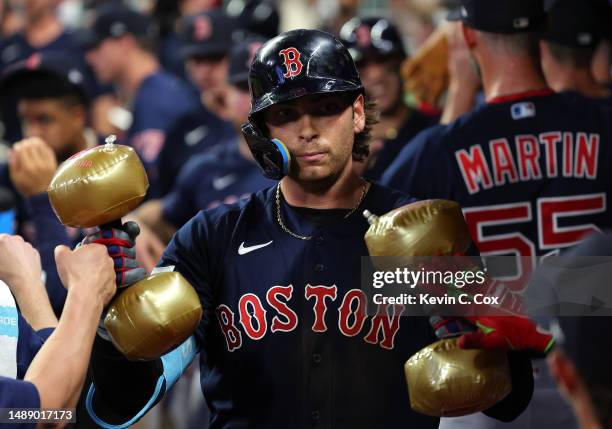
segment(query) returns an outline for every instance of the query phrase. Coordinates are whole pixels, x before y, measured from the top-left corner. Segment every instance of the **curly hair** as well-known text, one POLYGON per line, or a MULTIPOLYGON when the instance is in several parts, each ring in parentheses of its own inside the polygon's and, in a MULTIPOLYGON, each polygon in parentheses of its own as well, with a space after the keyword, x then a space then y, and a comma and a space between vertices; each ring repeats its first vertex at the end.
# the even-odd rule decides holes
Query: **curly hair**
POLYGON ((370 98, 367 94, 364 94, 365 125, 364 129, 359 133, 355 135, 354 143, 352 153, 352 157, 354 161, 363 161, 368 157, 372 128, 374 124, 378 123, 379 119, 379 113, 376 102, 370 98))

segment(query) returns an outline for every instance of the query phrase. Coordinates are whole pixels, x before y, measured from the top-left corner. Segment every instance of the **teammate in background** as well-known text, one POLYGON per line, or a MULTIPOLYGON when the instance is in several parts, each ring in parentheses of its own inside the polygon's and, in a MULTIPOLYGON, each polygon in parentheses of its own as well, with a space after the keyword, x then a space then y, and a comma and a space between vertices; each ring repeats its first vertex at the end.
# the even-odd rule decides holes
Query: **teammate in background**
MULTIPOLYGON (((600 334, 612 330, 612 318, 608 316, 587 317, 558 317, 557 324, 559 331, 559 347, 548 356, 548 366, 552 375, 566 400, 570 403, 576 416, 580 429, 612 429, 612 373, 608 363, 612 354, 612 342, 609 336, 600 334)), ((583 270, 592 264, 596 270, 590 272, 591 276, 590 284, 608 284, 608 270, 603 267, 607 264, 600 264, 604 259, 612 256, 612 237, 609 231, 605 234, 596 234, 562 254, 555 262, 556 267, 571 267, 568 274, 578 269, 583 270)))
POLYGON ((592 74, 591 67, 594 51, 600 40, 597 11, 590 1, 577 2, 570 0, 556 0, 548 12, 548 25, 540 44, 541 64, 548 85, 557 92, 568 90, 576 91, 586 96, 601 98, 610 96, 610 90, 596 82, 592 74))
POLYGON ((598 15, 600 19, 600 27, 602 31, 602 37, 594 52, 592 65, 591 65, 593 76, 598 83, 612 90, 612 27, 609 22, 612 22, 612 4, 607 0, 593 0, 598 8, 598 15))
POLYGON ((45 274, 47 290, 54 310, 59 316, 66 297, 66 290, 62 286, 56 270, 53 254, 55 246, 62 244, 70 246, 81 240, 80 233, 75 229, 63 227, 57 218, 50 205, 46 192, 59 163, 76 153, 99 143, 95 133, 87 127, 88 105, 92 91, 92 85, 84 71, 84 64, 66 53, 50 53, 32 54, 27 60, 9 66, 3 74, 0 91, 4 97, 10 97, 18 101, 19 122, 27 140, 16 143, 11 150, 8 163, 0 165, 0 183, 12 191, 16 207, 16 231, 34 245, 40 253, 45 274))
MULTIPOLYGON (((249 427, 276 428, 311 426, 364 428, 405 426, 424 429, 438 427, 438 418, 418 414, 410 409, 402 369, 405 358, 434 340, 433 330, 424 318, 400 317, 404 306, 381 306, 375 316, 362 313, 365 297, 359 289, 360 257, 368 254, 363 236, 369 225, 361 214, 365 209, 381 214, 411 201, 408 197, 375 183, 369 183, 356 174, 352 165, 368 155, 368 135, 375 113, 365 102, 364 89, 348 50, 330 34, 315 30, 296 30, 282 34, 263 45, 254 58, 249 76, 252 104, 249 120, 243 129, 255 158, 268 176, 281 181, 239 202, 200 212, 176 233, 159 263, 160 270, 178 270, 197 290, 205 312, 195 336, 162 359, 149 362, 127 362, 109 342, 97 337, 92 360, 94 383, 90 389, 88 408, 102 427, 129 426, 156 403, 190 361, 185 358, 201 350, 202 387, 211 411, 211 428, 249 427)), ((520 352, 509 354, 516 375, 528 377, 525 385, 513 379, 513 391, 490 412, 508 421, 521 412, 531 393, 529 360, 520 352)), ((499 330, 504 335, 520 334, 533 339, 535 331, 499 330)))
POLYGON ((159 197, 162 193, 160 182, 163 172, 159 154, 167 144, 170 150, 178 150, 180 143, 167 138, 168 131, 179 119, 188 115, 199 108, 199 103, 187 86, 179 79, 162 71, 158 61, 152 52, 152 36, 150 23, 148 18, 121 6, 113 4, 99 7, 95 19, 89 31, 83 35, 81 42, 87 51, 86 57, 101 82, 115 84, 125 105, 131 106, 132 121, 125 137, 126 143, 137 151, 146 169, 150 184, 147 198, 159 197))
POLYGON ((231 204, 260 190, 272 186, 275 182, 264 177, 255 161, 241 132, 241 126, 247 121, 250 107, 250 97, 248 85, 249 66, 256 51, 263 43, 264 39, 248 39, 233 48, 230 55, 227 91, 225 95, 227 106, 227 118, 234 126, 237 136, 216 146, 204 154, 196 155, 185 165, 178 178, 172 191, 161 200, 150 201, 137 209, 136 218, 156 231, 166 243, 177 230, 201 210, 217 207, 221 204, 231 204))
MULTIPOLYGON (((448 125, 434 127, 418 135, 403 151, 383 176, 383 183, 420 198, 444 198, 457 201, 462 207, 473 239, 483 256, 491 254, 523 255, 517 267, 522 270, 518 280, 507 282, 509 290, 519 292, 540 256, 574 244, 586 234, 612 225, 612 217, 608 205, 611 179, 610 172, 612 136, 608 116, 597 103, 576 93, 555 94, 548 88, 541 70, 538 49, 538 32, 545 19, 542 1, 516 0, 492 3, 486 0, 462 1, 456 17, 461 19, 464 39, 480 69, 487 102, 448 125)), ((550 426, 561 428, 575 428, 572 413, 560 397, 542 362, 534 361, 539 371, 533 400, 528 410, 514 423, 520 428, 550 426)), ((499 427, 497 422, 480 415, 444 420, 440 427, 499 427)))
POLYGON ((403 99, 403 85, 399 70, 406 55, 401 36, 395 26, 386 18, 371 17, 369 18, 354 18, 344 24, 340 31, 340 40, 349 50, 355 62, 367 93, 377 105, 380 112, 379 122, 372 126, 372 138, 370 148, 370 156, 363 162, 354 163, 358 173, 368 180, 379 180, 385 170, 396 157, 407 142, 419 132, 435 123, 430 117, 408 106, 403 99))
MULTIPOLYGON (((74 57, 80 61, 84 59, 84 53, 78 44, 73 34, 64 28, 58 17, 57 9, 62 0, 50 0, 46 1, 34 0, 23 0, 25 21, 23 30, 14 34, 7 38, 0 41, 0 73, 9 65, 25 59, 36 53, 61 52, 74 57)), ((92 82, 93 87, 91 110, 91 122, 94 129, 105 129, 107 125, 106 115, 108 111, 114 104, 114 97, 107 93, 92 82)), ((6 129, 4 138, 13 143, 22 137, 18 124, 14 101, 6 98, 3 102, 3 110, 2 119, 6 129)), ((83 72, 91 74, 91 69, 83 72)))
POLYGON ((159 156, 159 165, 163 172, 160 177, 159 184, 160 191, 152 197, 160 198, 170 191, 183 167, 192 156, 206 151, 219 143, 235 137, 235 132, 230 123, 219 116, 225 114, 224 97, 227 75, 228 61, 227 56, 232 44, 233 23, 220 9, 211 11, 184 18, 181 23, 182 31, 180 35, 182 42, 179 53, 185 62, 189 78, 196 88, 196 97, 201 99, 197 109, 181 117, 168 132, 167 137, 173 144, 164 146, 159 156))
MULTIPOLYGON (((40 281, 41 269, 39 254, 20 237, 1 234, 0 239, 0 307, 4 319, 14 320, 11 325, 4 322, 0 341, 2 348, 0 359, 0 408, 71 408, 75 406, 83 386, 93 341, 103 307, 109 302, 116 290, 112 259, 108 255, 105 247, 96 244, 82 246, 74 251, 60 245, 55 252, 58 272, 68 292, 65 310, 58 323, 51 309, 44 287, 40 281), (18 313, 15 304, 19 306, 18 313)), ((35 424, 11 425, 11 427, 34 428, 35 424)))

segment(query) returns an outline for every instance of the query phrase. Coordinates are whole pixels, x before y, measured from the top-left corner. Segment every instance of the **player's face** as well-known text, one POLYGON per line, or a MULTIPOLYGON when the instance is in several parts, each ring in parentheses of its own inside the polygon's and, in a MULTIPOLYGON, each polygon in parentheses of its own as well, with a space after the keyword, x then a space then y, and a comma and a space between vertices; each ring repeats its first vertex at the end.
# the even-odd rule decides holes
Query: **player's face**
POLYGON ((57 0, 25 0, 25 8, 26 16, 29 21, 35 21, 49 12, 58 4, 57 0))
POLYGON ((235 128, 239 130, 244 123, 248 120, 248 115, 250 110, 251 104, 250 94, 248 88, 242 88, 232 85, 228 85, 226 95, 227 112, 228 120, 232 123, 235 128))
POLYGON ((358 70, 364 86, 368 94, 376 101, 381 114, 389 113, 393 111, 401 100, 402 88, 402 84, 399 72, 400 62, 396 59, 388 59, 386 60, 373 60, 362 63, 358 65, 358 70))
POLYGON ((72 154, 71 149, 83 134, 85 124, 84 120, 85 114, 82 106, 68 106, 64 102, 53 99, 29 100, 19 100, 18 110, 23 133, 26 138, 35 137, 40 137, 52 148, 60 160, 65 159, 72 154))
POLYGON ((121 62, 125 55, 125 52, 123 52, 122 45, 119 40, 111 38, 106 38, 95 47, 87 51, 86 55, 86 59, 93 69, 98 79, 99 80, 104 83, 110 83, 117 79, 119 72, 121 62))
POLYGON ((306 96, 284 103, 274 105, 264 111, 263 118, 268 129, 270 137, 279 139, 287 146, 292 156, 291 177, 297 181, 308 182, 325 182, 335 179, 352 166, 352 152, 355 134, 363 131, 365 124, 364 99, 360 94, 354 101, 350 95, 326 94, 306 96))
POLYGON ((218 0, 178 0, 179 8, 182 16, 192 15, 200 13, 211 9, 217 6, 218 0))
POLYGON ((228 71, 229 63, 227 57, 219 56, 213 57, 193 57, 187 60, 186 66, 189 76, 201 92, 204 92, 208 90, 213 90, 221 86, 225 83, 228 71))

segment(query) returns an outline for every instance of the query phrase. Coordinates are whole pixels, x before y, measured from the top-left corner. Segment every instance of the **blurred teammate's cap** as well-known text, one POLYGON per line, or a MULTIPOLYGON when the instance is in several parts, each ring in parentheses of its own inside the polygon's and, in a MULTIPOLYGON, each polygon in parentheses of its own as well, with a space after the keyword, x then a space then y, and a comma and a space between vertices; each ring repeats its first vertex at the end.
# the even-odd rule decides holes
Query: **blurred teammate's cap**
POLYGON ((184 59, 196 56, 205 57, 211 57, 226 56, 229 52, 232 46, 232 34, 235 27, 235 21, 219 9, 215 9, 203 13, 187 17, 183 20, 183 29, 182 33, 183 45, 181 49, 181 54, 184 59))
POLYGON ((231 17, 235 18, 237 27, 235 31, 234 39, 243 40, 248 38, 257 36, 267 39, 273 38, 278 34, 280 18, 276 7, 271 1, 261 0, 231 0, 226 7, 227 14, 231 17))
POLYGON ((0 94, 10 94, 19 98, 34 83, 43 81, 48 82, 44 89, 37 85, 37 89, 40 93, 36 94, 36 98, 49 98, 60 97, 73 92, 80 97, 83 103, 87 104, 93 95, 94 83, 87 71, 86 65, 72 55, 62 52, 50 52, 35 53, 26 59, 8 66, 4 71, 0 79, 0 94))
POLYGON ((508 34, 522 32, 532 31, 537 28, 543 23, 545 16, 543 0, 460 0, 459 7, 452 11, 446 19, 453 21, 462 21, 468 26, 477 30, 487 32, 508 34))
POLYGON ((355 17, 348 21, 342 26, 339 36, 341 42, 348 48, 351 55, 356 63, 366 60, 373 59, 383 59, 393 57, 405 58, 406 54, 400 33, 390 20, 382 17, 371 17, 363 18, 355 17))
POLYGON ((232 84, 248 90, 248 81, 251 64, 259 48, 265 43, 266 39, 262 38, 255 37, 249 38, 241 42, 232 48, 230 54, 228 81, 232 84))
POLYGON ((131 34, 137 37, 153 37, 151 21, 148 17, 130 9, 120 5, 113 3, 98 7, 95 12, 96 16, 90 28, 79 33, 77 36, 79 43, 84 49, 90 49, 94 48, 104 40, 108 38, 118 38, 127 34, 131 34))
POLYGON ((548 11, 549 17, 547 29, 544 36, 545 39, 562 45, 580 48, 590 48, 595 46, 600 38, 598 26, 599 22, 596 11, 590 1, 585 0, 581 1, 571 0, 558 0, 553 3, 548 11))

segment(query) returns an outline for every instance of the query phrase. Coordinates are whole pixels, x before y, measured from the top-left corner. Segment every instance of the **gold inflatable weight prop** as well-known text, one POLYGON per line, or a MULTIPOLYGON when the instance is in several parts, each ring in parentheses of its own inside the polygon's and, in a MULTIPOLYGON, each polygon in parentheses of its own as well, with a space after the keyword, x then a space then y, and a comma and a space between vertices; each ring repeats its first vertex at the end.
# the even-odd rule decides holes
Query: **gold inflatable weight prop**
MULTIPOLYGON (((54 211, 62 224, 73 227, 86 228, 102 225, 109 227, 121 227, 121 218, 142 203, 148 188, 148 181, 144 167, 134 150, 127 146, 115 145, 116 136, 108 136, 105 145, 92 148, 78 153, 67 160, 59 167, 48 189, 48 196, 54 211)), ((193 333, 201 319, 203 310, 196 292, 183 276, 176 272, 163 272, 148 277, 120 291, 107 308, 104 324, 115 347, 130 360, 148 360, 158 358, 183 342, 193 333)))
MULTIPOLYGON (((420 350, 405 363, 404 370, 412 409, 423 414, 434 416, 461 416, 481 411, 492 406, 504 398, 511 391, 511 378, 506 352, 487 350, 465 350, 458 347, 457 338, 440 340, 420 350)), ((427 256, 448 256, 467 251, 471 243, 469 231, 458 203, 446 200, 426 200, 403 206, 378 217, 366 210, 363 214, 371 225, 364 236, 370 256, 412 257, 427 256)))

